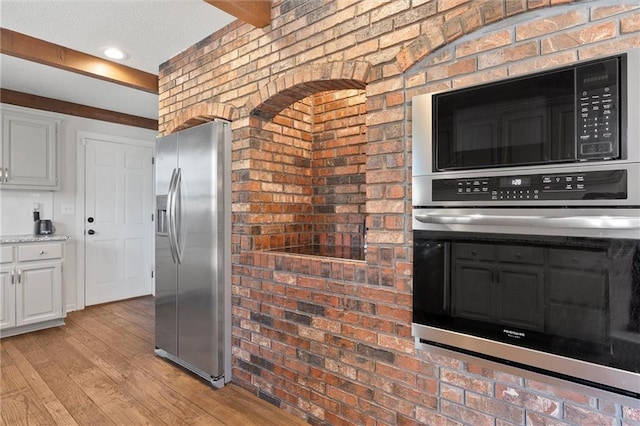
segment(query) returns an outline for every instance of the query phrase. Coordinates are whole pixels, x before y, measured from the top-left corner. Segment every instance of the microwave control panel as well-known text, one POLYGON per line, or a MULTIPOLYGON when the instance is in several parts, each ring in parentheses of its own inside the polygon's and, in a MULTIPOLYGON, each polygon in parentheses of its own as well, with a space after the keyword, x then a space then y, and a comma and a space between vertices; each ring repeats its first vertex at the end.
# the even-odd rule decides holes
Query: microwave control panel
POLYGON ((432 181, 432 201, 492 201, 497 203, 504 201, 572 200, 627 199, 627 170, 612 170, 610 171, 591 171, 580 173, 533 174, 459 179, 436 179, 432 181))
POLYGON ((605 158, 618 158, 619 154, 618 131, 618 59, 599 62, 578 67, 576 71, 577 98, 576 113, 577 120, 576 124, 578 159, 605 158))

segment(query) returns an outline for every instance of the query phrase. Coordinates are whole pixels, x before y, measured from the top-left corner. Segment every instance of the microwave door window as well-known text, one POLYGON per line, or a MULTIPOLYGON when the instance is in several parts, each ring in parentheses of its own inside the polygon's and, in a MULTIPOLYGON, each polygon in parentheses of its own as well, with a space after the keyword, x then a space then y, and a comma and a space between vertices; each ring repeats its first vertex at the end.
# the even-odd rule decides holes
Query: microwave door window
POLYGON ((544 74, 536 77, 488 85, 482 87, 446 93, 435 97, 435 155, 438 170, 470 169, 568 161, 575 159, 575 124, 574 79, 573 70, 544 74))

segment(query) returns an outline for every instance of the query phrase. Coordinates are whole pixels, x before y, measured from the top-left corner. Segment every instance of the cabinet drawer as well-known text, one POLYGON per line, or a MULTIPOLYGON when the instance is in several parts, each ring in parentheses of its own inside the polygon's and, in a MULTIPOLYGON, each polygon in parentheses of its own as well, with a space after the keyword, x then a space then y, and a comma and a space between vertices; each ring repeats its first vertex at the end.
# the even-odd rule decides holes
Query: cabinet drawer
POLYGON ((578 269, 592 271, 601 271, 607 269, 607 262, 606 253, 602 251, 572 250, 557 249, 551 249, 549 252, 549 264, 554 267, 578 269))
POLYGON ((499 261, 512 263, 533 264, 542 264, 544 260, 544 252, 541 247, 519 246, 506 245, 508 246, 498 246, 498 257, 499 261))
POLYGON ((27 261, 51 259, 62 258, 62 244, 58 243, 56 244, 28 245, 18 247, 18 261, 27 261))
POLYGON ((14 260, 14 255, 13 246, 1 246, 0 249, 0 263, 12 263, 14 260))
POLYGON ((455 257, 460 259, 479 260, 495 260, 495 247, 490 245, 483 244, 463 243, 454 243, 453 246, 454 247, 453 251, 455 257))

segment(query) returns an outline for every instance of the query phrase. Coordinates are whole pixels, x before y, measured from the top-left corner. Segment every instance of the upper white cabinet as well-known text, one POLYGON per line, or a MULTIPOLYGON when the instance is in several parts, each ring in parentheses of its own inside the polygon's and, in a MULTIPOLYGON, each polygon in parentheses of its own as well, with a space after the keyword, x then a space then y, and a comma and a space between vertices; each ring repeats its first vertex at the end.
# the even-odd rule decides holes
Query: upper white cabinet
POLYGON ((60 120, 55 116, 44 113, 32 113, 2 105, 2 140, 0 154, 0 187, 5 188, 44 190, 53 190, 58 189, 58 170, 57 166, 58 154, 58 127, 60 120))

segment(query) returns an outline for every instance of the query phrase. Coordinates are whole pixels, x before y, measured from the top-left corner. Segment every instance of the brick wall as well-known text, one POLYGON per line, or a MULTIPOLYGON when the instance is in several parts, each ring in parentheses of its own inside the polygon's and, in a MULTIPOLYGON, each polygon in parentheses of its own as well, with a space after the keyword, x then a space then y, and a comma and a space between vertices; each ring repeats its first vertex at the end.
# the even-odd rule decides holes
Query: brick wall
POLYGON ((366 98, 364 90, 353 89, 327 92, 312 96, 315 101, 314 115, 312 175, 313 179, 313 197, 312 202, 314 214, 311 220, 314 227, 314 244, 337 246, 358 247, 363 245, 363 230, 365 214, 366 128, 366 98))
POLYGON ((233 120, 233 333, 234 381, 268 401, 315 424, 428 425, 598 424, 640 425, 639 402, 584 387, 580 392, 558 381, 433 352, 416 350, 411 335, 411 98, 418 94, 505 77, 640 46, 640 3, 628 1, 484 0, 324 0, 272 0, 272 25, 260 30, 237 22, 207 38, 161 67, 160 124, 163 133, 179 127, 193 116, 233 120), (368 249, 364 262, 289 255, 256 250, 313 239, 314 207, 329 205, 313 188, 331 167, 342 167, 358 165, 340 170, 340 175, 358 180, 364 167, 365 185, 334 185, 332 196, 344 189, 353 202, 333 204, 350 211, 346 216, 330 218, 336 235, 350 234, 363 213, 366 217, 368 249), (357 124, 332 128, 333 115, 350 115, 338 105, 349 98, 366 99, 364 107, 358 105, 357 124), (357 156, 337 155, 351 143, 358 148, 357 156), (322 152, 335 142, 335 154, 322 152))

